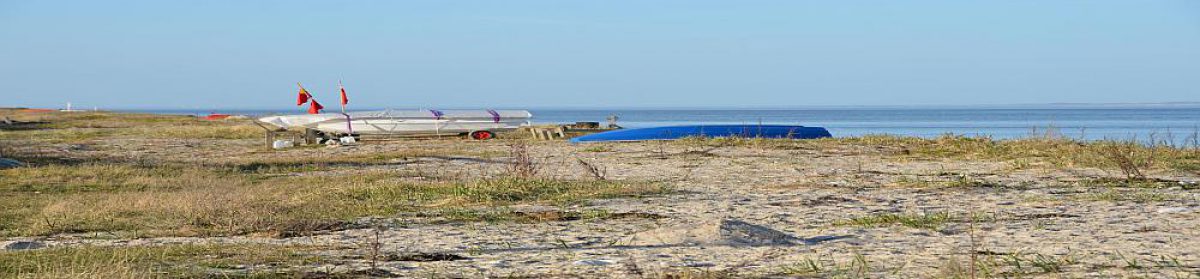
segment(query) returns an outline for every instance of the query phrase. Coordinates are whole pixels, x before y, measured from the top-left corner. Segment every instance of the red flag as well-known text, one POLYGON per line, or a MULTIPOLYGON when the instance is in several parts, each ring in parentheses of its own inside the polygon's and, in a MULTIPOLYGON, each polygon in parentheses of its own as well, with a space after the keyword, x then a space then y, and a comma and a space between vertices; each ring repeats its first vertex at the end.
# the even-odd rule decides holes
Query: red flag
POLYGON ((339 83, 341 105, 344 106, 348 104, 348 98, 345 90, 339 83))
POLYGON ((321 110, 325 109, 324 108, 323 106, 318 103, 315 99, 310 99, 310 108, 308 109, 308 113, 311 114, 319 114, 321 110))
POLYGON ((297 106, 300 106, 307 102, 311 98, 311 94, 304 89, 298 82, 297 84, 299 87, 298 97, 297 102, 297 106))

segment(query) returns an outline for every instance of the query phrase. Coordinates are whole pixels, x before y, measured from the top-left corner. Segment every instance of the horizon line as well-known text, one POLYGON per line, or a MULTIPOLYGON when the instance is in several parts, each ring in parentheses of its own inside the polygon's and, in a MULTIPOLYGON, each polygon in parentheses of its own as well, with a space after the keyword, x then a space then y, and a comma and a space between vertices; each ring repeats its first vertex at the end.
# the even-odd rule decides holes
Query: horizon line
MULTIPOLYGON (((1140 108, 1159 107, 1200 108, 1200 101, 1173 101, 1171 102, 1128 102, 1106 103, 1064 102, 1040 103, 984 104, 912 104, 890 105, 814 105, 792 106, 766 106, 756 105, 734 106, 661 106, 648 105, 642 106, 593 106, 559 105, 511 106, 507 105, 493 106, 449 106, 439 107, 417 106, 370 106, 359 108, 348 107, 352 110, 411 109, 550 109, 577 110, 600 110, 623 109, 654 110, 787 110, 810 109, 953 109, 957 108, 968 109, 1015 109, 1026 108, 1030 109, 1081 108, 1140 108)), ((275 111, 290 110, 286 107, 191 107, 169 106, 129 106, 103 107, 73 104, 74 109, 87 110, 95 109, 110 111, 178 110, 268 110, 275 111)), ((0 106, 0 108, 28 108, 51 109, 55 108, 31 106, 0 106)), ((304 111, 303 107, 297 109, 297 111, 304 111)))

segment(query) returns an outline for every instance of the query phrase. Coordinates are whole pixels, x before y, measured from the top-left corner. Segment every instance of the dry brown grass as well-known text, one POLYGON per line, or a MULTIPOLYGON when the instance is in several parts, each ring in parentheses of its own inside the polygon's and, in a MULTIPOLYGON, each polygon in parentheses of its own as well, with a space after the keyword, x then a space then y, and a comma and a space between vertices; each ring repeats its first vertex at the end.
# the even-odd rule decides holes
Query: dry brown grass
POLYGON ((69 128, 121 128, 155 126, 165 126, 190 124, 219 125, 225 121, 209 121, 201 120, 191 116, 150 114, 105 112, 50 112, 28 113, 15 112, 8 110, 0 109, 5 112, 7 116, 16 121, 41 123, 37 127, 54 129, 69 128))
POLYGON ((1035 137, 1022 139, 998 140, 985 137, 972 137, 948 135, 930 139, 884 135, 870 135, 853 138, 832 138, 809 140, 768 139, 758 138, 718 138, 714 139, 694 138, 678 141, 677 144, 700 147, 735 147, 835 151, 851 149, 882 153, 892 158, 924 160, 982 160, 1019 162, 1021 166, 1037 165, 1061 168, 1102 168, 1120 171, 1126 169, 1112 156, 1114 148, 1145 170, 1154 168, 1171 170, 1200 171, 1200 149, 1193 147, 1178 147, 1161 144, 1143 144, 1127 141, 1103 141, 1087 142, 1055 137, 1035 137))
POLYGON ((437 146, 365 153, 340 154, 336 156, 314 156, 312 152, 305 150, 289 150, 288 153, 275 152, 269 157, 248 157, 219 160, 216 163, 238 171, 247 172, 297 172, 318 170, 328 166, 341 165, 359 166, 385 164, 418 158, 448 158, 455 157, 479 159, 487 159, 498 157, 500 153, 494 152, 471 150, 458 146, 449 145, 447 146, 437 146))
POLYGON ((44 141, 58 143, 70 143, 106 139, 244 139, 263 137, 263 130, 246 120, 209 121, 189 116, 114 113, 108 112, 89 112, 69 113, 54 112, 50 113, 20 113, 10 116, 15 120, 36 123, 12 130, 0 130, 0 140, 44 141))
POLYGON ((223 180, 226 176, 214 170, 180 166, 140 166, 128 164, 107 164, 91 163, 78 165, 50 165, 0 170, 0 177, 5 183, 0 185, 0 192, 32 192, 43 193, 111 191, 122 191, 162 189, 196 188, 198 183, 223 180))
POLYGON ((1156 154, 1159 150, 1152 148, 1141 148, 1137 145, 1132 143, 1118 144, 1120 143, 1112 143, 1102 147, 1098 150, 1104 158, 1108 159, 1110 163, 1114 165, 1118 168, 1128 181, 1139 180, 1146 180, 1146 175, 1145 171, 1152 168, 1157 158, 1156 154))
MULTIPOLYGON (((468 221, 504 219, 495 217, 477 217, 501 213, 476 214, 472 208, 524 204, 568 204, 596 198, 624 197, 665 193, 663 186, 647 183, 611 181, 574 181, 542 179, 530 175, 482 179, 449 176, 417 182, 396 171, 379 170, 321 175, 306 175, 336 166, 352 167, 391 163, 419 157, 467 157, 478 159, 503 155, 460 145, 431 145, 398 150, 341 154, 334 156, 314 156, 313 150, 301 149, 269 152, 269 156, 260 156, 262 149, 245 149, 245 156, 211 160, 197 165, 189 157, 160 156, 128 161, 87 162, 69 165, 50 162, 0 172, 0 236, 20 236, 91 232, 112 232, 142 236, 176 235, 230 235, 254 233, 288 235, 298 231, 342 228, 356 218, 372 216, 391 216, 401 213, 430 212, 426 216, 445 214, 448 218, 468 221)), ((182 116, 100 113, 44 113, 19 121, 45 121, 27 129, 5 131, 0 140, 18 138, 35 147, 51 143, 105 139, 188 138, 233 139, 258 135, 259 129, 235 122, 207 121, 182 116)))
POLYGON ((516 142, 510 145, 510 156, 512 160, 507 170, 509 175, 525 178, 535 177, 539 171, 539 166, 529 151, 528 144, 524 142, 516 142))
POLYGON ((358 174, 352 177, 264 177, 200 169, 144 169, 125 166, 89 166, 79 167, 49 166, 6 170, 5 174, 21 182, 15 187, 4 188, 0 193, 7 198, 0 200, 0 226, 3 235, 39 235, 72 232, 134 232, 140 235, 227 235, 260 232, 282 232, 307 223, 338 222, 368 216, 386 216, 407 212, 527 203, 564 204, 599 198, 625 197, 663 193, 667 190, 659 185, 631 182, 593 181, 570 181, 539 179, 507 178, 437 182, 413 182, 397 178, 394 172, 381 171, 358 174), (43 178, 57 181, 51 184, 37 184, 43 178))

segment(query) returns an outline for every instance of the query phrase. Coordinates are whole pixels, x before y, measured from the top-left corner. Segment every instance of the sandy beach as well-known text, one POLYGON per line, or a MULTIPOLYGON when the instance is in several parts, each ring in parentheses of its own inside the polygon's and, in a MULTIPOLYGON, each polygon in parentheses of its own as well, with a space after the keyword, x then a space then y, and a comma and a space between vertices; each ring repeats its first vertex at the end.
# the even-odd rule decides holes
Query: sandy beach
POLYGON ((572 145, 564 141, 534 141, 513 133, 488 142, 455 138, 367 141, 351 146, 316 146, 271 150, 257 127, 239 120, 205 121, 190 117, 101 113, 7 112, 19 124, 0 125, 1 156, 24 162, 25 166, 0 170, 0 234, 7 250, 0 252, 0 277, 30 278, 51 277, 135 278, 154 277, 356 278, 363 277, 453 278, 515 277, 526 278, 1070 278, 1082 277, 1189 278, 1200 276, 1200 152, 1194 147, 1154 147, 1045 138, 1000 141, 950 136, 934 139, 881 136, 811 140, 714 139, 572 145))

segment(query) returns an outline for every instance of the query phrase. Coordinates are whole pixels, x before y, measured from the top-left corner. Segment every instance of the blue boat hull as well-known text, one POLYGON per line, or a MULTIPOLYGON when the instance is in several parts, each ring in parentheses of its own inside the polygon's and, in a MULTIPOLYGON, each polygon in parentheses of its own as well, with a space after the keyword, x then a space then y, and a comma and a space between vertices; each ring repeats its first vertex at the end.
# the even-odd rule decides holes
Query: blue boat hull
POLYGON ((689 125, 687 126, 677 126, 646 128, 626 129, 604 132, 577 137, 570 140, 571 143, 614 141, 669 140, 690 137, 733 137, 756 138, 780 138, 803 139, 825 138, 833 136, 825 128, 788 125, 689 125))

